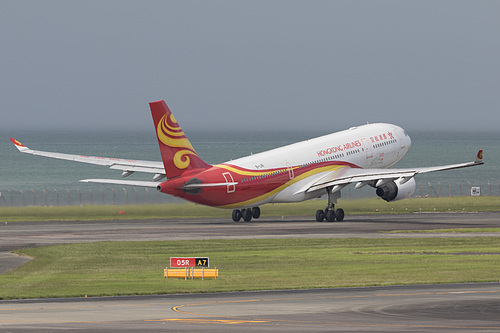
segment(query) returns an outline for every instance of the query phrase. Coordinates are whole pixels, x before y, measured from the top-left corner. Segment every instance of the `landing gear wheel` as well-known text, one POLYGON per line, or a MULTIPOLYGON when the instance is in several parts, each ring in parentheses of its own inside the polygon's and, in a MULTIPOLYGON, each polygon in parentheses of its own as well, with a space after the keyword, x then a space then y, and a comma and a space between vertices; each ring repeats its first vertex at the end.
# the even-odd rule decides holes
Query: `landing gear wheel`
POLYGON ((340 190, 333 191, 334 187, 332 186, 325 188, 328 195, 328 204, 324 211, 319 209, 316 213, 316 221, 321 222, 326 219, 326 221, 331 222, 337 221, 341 223, 344 219, 344 209, 339 209, 335 210, 335 204, 337 203, 337 199, 341 198, 340 190))
POLYGON ((336 218, 335 210, 331 209, 326 212, 326 220, 329 222, 334 222, 336 218))
POLYGON ((251 211, 252 211, 252 217, 256 219, 258 219, 260 217, 261 211, 260 213, 260 208, 258 207, 253 207, 251 211))
POLYGON ((242 216, 245 222, 247 222, 251 221, 252 217, 252 210, 250 209, 243 209, 242 212, 242 216))
POLYGON ((323 210, 317 210, 316 215, 316 221, 319 222, 323 222, 325 218, 325 214, 323 210))
POLYGON ((242 214, 240 210, 236 209, 237 210, 233 210, 232 214, 232 218, 234 222, 239 222, 241 220, 242 216, 242 214))
POLYGON ((335 214, 336 216, 336 218, 338 222, 342 222, 344 219, 344 210, 342 209, 337 209, 335 214))

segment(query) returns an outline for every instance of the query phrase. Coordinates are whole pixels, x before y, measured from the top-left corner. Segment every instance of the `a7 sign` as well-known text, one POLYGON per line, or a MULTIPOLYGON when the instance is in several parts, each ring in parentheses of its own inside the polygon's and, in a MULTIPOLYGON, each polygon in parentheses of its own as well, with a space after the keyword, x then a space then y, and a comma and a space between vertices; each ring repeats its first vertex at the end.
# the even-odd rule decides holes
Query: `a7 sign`
POLYGON ((170 267, 174 268, 193 267, 209 267, 209 258, 207 257, 194 257, 188 258, 170 257, 170 267))

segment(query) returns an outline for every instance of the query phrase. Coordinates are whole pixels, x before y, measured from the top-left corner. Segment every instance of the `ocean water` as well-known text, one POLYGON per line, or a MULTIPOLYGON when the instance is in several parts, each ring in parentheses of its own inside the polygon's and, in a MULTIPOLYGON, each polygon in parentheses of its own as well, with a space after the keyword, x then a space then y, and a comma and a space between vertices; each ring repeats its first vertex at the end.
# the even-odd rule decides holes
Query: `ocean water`
MULTIPOLYGON (((106 167, 46 158, 19 153, 8 139, 13 136, 31 149, 65 153, 159 161, 161 160, 154 131, 135 132, 129 131, 95 132, 69 131, 17 131, 14 133, 0 133, 0 206, 21 205, 58 205, 144 203, 178 202, 180 200, 158 193, 154 189, 134 188, 130 187, 80 183, 79 179, 94 178, 121 178, 121 171, 111 170, 106 167)), ((476 167, 418 175, 416 179, 417 185, 415 196, 448 196, 469 195, 471 186, 480 186, 482 195, 500 195, 500 133, 482 132, 471 133, 457 132, 410 132, 412 147, 409 153, 396 167, 432 166, 473 161, 479 149, 484 149, 485 165, 476 167)), ((197 152, 208 163, 215 164, 325 134, 312 132, 186 132, 197 152)), ((375 190, 368 187, 358 190, 352 186, 343 190, 342 197, 349 198, 375 196, 375 190)), ((127 179, 151 180, 152 175, 135 173, 127 179)))

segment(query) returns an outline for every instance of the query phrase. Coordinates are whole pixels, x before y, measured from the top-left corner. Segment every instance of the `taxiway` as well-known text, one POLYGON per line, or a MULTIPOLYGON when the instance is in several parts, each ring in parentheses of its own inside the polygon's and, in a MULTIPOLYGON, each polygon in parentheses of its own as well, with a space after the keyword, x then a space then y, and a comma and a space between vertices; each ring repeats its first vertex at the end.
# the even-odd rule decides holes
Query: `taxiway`
MULTIPOLYGON (((355 288, 245 292, 191 295, 173 295, 66 299, 18 300, 0 301, 0 331, 48 331, 76 329, 86 331, 141 331, 152 330, 193 331, 197 330, 212 331, 355 331, 414 332, 500 331, 500 283, 458 284, 355 288)), ((500 223, 500 212, 483 213, 384 215, 350 216, 348 221, 340 223, 313 222, 305 218, 295 218, 284 221, 280 218, 266 218, 246 223, 235 223, 227 219, 184 219, 69 222, 17 222, 0 225, 0 271, 6 271, 18 264, 9 252, 14 249, 55 244, 103 241, 206 239, 277 238, 416 237, 449 237, 500 236, 498 233, 437 234, 387 233, 383 231, 461 228, 470 227, 483 228, 498 227, 500 223)))

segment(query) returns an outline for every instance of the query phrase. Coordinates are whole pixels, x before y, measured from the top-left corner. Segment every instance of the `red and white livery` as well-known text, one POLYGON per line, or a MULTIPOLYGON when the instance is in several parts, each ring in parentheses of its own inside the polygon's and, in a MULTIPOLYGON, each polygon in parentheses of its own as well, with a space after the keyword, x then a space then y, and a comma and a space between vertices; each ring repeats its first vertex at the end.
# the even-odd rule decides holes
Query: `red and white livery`
POLYGON ((21 152, 42 156, 108 166, 122 171, 122 176, 126 177, 135 172, 144 172, 154 174, 152 182, 115 179, 87 179, 81 181, 157 188, 161 192, 203 205, 229 209, 233 209, 232 220, 239 221, 242 217, 246 222, 261 215, 259 206, 269 203, 285 203, 302 201, 328 194, 328 205, 325 210, 317 210, 316 221, 343 221, 345 211, 334 208, 342 189, 353 182, 357 189, 367 185, 376 189, 376 194, 388 202, 408 198, 414 193, 416 174, 474 166, 483 164, 482 149, 478 153, 475 161, 444 166, 396 169, 391 168, 406 155, 411 145, 411 139, 402 128, 395 125, 382 123, 364 125, 252 155, 216 165, 210 165, 200 158, 163 100, 150 103, 151 111, 163 162, 142 161, 57 153, 32 150, 15 140, 10 139, 21 152))

